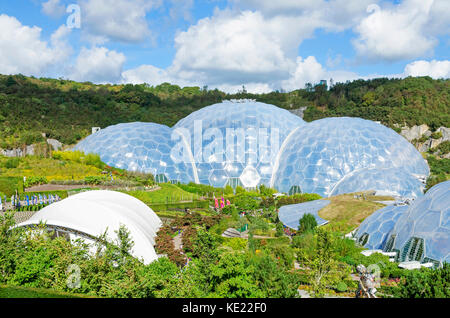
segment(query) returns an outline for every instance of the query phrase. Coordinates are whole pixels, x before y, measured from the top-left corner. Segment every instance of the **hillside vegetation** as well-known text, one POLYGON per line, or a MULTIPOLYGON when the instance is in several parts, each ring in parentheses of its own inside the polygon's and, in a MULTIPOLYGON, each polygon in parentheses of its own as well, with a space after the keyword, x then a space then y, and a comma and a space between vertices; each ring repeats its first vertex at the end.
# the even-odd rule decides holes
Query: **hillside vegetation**
POLYGON ((98 126, 102 128, 118 123, 135 121, 154 122, 171 126, 192 112, 208 105, 220 102, 225 99, 240 98, 251 98, 261 102, 272 104, 288 109, 295 109, 306 106, 305 120, 309 121, 329 116, 347 116, 360 117, 382 122, 398 130, 397 125, 412 125, 425 123, 433 129, 443 126, 450 127, 450 80, 434 80, 428 77, 397 79, 387 79, 361 80, 345 83, 337 83, 329 90, 320 85, 290 92, 273 92, 265 94, 249 94, 244 89, 236 94, 227 94, 216 89, 211 91, 206 87, 181 87, 167 83, 152 87, 145 84, 139 85, 99 85, 63 80, 27 77, 21 75, 11 76, 0 75, 0 148, 9 149, 44 142, 43 132, 46 138, 54 138, 65 144, 73 144, 90 133, 91 127, 98 126))

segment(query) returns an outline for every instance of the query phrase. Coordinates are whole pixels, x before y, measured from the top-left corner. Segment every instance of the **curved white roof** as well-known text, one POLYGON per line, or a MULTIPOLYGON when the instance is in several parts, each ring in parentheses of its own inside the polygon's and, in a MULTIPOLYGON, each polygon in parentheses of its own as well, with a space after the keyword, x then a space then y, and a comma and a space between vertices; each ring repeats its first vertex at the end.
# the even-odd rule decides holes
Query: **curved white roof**
POLYGON ((131 239, 135 242, 131 254, 138 258, 142 258, 147 265, 158 257, 154 249, 155 238, 156 234, 162 223, 158 216, 149 207, 139 200, 129 195, 120 192, 100 190, 94 190, 77 194, 61 201, 52 204, 42 209, 25 222, 18 224, 18 226, 24 226, 38 224, 42 221, 51 226, 59 226, 82 232, 91 236, 98 237, 106 231, 108 239, 114 241, 118 238, 115 232, 119 229, 120 225, 125 225, 130 232, 131 239))

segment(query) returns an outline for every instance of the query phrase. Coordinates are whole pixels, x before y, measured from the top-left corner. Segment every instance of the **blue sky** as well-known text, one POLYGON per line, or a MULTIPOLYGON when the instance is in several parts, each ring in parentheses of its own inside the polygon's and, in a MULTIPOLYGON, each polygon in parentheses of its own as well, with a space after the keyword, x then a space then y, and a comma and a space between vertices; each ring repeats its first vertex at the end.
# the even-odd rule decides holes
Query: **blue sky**
POLYGON ((278 89, 290 90, 303 87, 306 82, 316 82, 322 79, 341 81, 382 76, 399 77, 428 75, 437 78, 448 78, 450 74, 449 48, 450 2, 446 0, 408 0, 390 1, 368 0, 232 0, 225 1, 205 0, 20 0, 14 1, 0 0, 0 69, 0 73, 70 78, 74 80, 101 83, 146 83, 156 85, 166 81, 184 86, 193 85, 214 87, 233 92, 245 85, 249 91, 260 92, 278 89), (76 4, 80 10, 81 28, 68 28, 67 20, 70 14, 65 11, 70 4, 76 4))

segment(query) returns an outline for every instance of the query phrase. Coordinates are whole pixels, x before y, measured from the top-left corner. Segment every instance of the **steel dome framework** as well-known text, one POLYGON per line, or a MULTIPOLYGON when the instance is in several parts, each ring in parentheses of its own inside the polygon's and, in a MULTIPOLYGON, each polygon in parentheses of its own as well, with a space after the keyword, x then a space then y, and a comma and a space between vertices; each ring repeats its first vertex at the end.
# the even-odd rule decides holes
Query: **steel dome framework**
POLYGON ((182 119, 172 128, 152 123, 128 123, 111 126, 91 135, 74 148, 89 153, 98 153, 104 162, 113 166, 130 170, 149 172, 155 175, 158 182, 174 181, 183 183, 194 182, 220 187, 230 185, 234 188, 239 185, 250 189, 265 184, 285 193, 298 192, 317 193, 324 196, 368 190, 379 190, 405 197, 420 197, 424 186, 421 180, 429 174, 428 165, 417 150, 405 139, 394 131, 378 123, 358 118, 328 118, 306 123, 299 117, 275 106, 248 100, 226 101, 203 108, 182 119))
POLYGON ((384 248, 385 251, 397 251, 399 261, 409 261, 432 262, 437 265, 450 261, 450 181, 446 181, 438 184, 433 187, 423 196, 415 201, 408 209, 398 220, 389 235, 388 240, 384 248))

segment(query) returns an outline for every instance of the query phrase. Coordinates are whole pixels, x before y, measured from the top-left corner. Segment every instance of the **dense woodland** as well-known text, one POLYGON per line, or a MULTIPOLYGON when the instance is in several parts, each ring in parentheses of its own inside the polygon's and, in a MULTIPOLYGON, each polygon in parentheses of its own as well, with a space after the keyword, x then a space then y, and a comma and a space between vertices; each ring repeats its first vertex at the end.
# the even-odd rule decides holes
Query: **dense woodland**
POLYGON ((413 125, 425 123, 433 129, 443 126, 450 127, 450 80, 434 80, 429 77, 394 79, 383 78, 370 80, 360 80, 344 83, 337 83, 328 89, 322 85, 311 86, 290 92, 273 92, 265 94, 248 94, 244 88, 235 94, 227 94, 216 89, 211 90, 206 87, 182 87, 165 83, 155 87, 146 85, 97 85, 90 83, 81 83, 60 79, 54 79, 27 77, 21 75, 11 76, 0 75, 0 148, 7 149, 43 141, 42 132, 49 138, 54 138, 66 144, 72 144, 90 133, 91 127, 96 126, 104 127, 122 122, 143 121, 154 122, 172 126, 180 119, 198 109, 225 99, 240 98, 250 98, 288 109, 295 109, 306 106, 305 117, 306 121, 333 116, 354 116, 379 121, 397 130, 399 125, 413 125))

